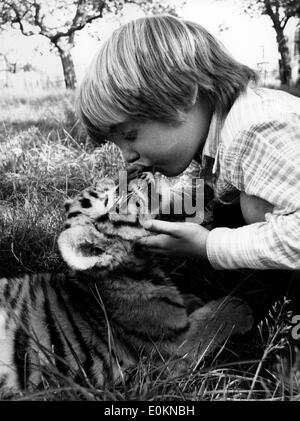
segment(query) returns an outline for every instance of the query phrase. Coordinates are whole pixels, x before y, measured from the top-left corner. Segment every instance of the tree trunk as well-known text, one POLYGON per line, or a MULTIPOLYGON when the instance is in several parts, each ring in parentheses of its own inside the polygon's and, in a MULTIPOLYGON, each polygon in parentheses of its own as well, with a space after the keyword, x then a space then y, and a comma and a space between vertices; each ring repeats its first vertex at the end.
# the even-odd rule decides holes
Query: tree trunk
POLYGON ((278 46, 278 50, 280 54, 279 65, 279 71, 281 84, 289 86, 290 84, 291 78, 290 53, 287 44, 285 36, 282 28, 276 25, 275 27, 274 25, 276 32, 276 37, 278 46))
POLYGON ((64 76, 65 86, 68 89, 73 89, 73 91, 76 87, 76 83, 77 83, 74 64, 71 53, 71 50, 73 46, 71 43, 67 42, 62 42, 62 39, 60 42, 55 44, 61 60, 63 72, 64 76))
POLYGON ((300 89, 300 28, 299 28, 297 44, 297 48, 298 64, 298 74, 296 82, 296 88, 299 89, 300 89))
POLYGON ((60 55, 61 60, 63 69, 65 83, 65 87, 68 89, 75 89, 76 87, 76 82, 77 84, 75 70, 73 60, 71 54, 67 51, 63 51, 60 55))

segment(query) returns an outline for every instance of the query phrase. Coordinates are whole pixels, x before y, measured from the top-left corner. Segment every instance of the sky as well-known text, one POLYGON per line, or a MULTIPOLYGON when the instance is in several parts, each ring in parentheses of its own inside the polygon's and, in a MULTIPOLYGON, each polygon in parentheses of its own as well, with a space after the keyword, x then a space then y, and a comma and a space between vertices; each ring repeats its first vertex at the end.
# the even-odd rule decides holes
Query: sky
MULTIPOLYGON (((270 20, 267 16, 262 16, 251 18, 245 14, 240 6, 242 0, 186 0, 186 5, 180 12, 180 16, 186 19, 195 21, 203 26, 220 39, 233 56, 242 62, 256 68, 257 62, 264 61, 268 62, 271 67, 277 67, 278 58, 276 36, 270 20), (225 26, 229 29, 220 33, 219 28, 220 24, 225 26)), ((83 36, 74 50, 74 58, 77 63, 77 67, 80 73, 86 68, 86 63, 90 61, 93 56, 93 51, 97 50, 99 44, 94 39, 95 47, 83 36), (90 45, 90 49, 83 47, 88 44, 90 45)), ((122 21, 125 22, 136 17, 136 9, 129 6, 122 21)), ((102 39, 105 39, 111 32, 115 23, 111 22, 102 28, 102 39)))
MULTIPOLYGON (((242 0, 186 0, 186 4, 179 14, 184 18, 195 21, 199 23, 219 38, 235 58, 244 63, 255 68, 258 62, 264 61, 269 68, 276 68, 278 60, 276 37, 270 18, 266 16, 259 16, 251 18, 241 9, 242 0), (219 24, 229 28, 223 32, 219 31, 219 24)), ((21 36, 17 30, 0 36, 0 52, 9 53, 10 60, 15 59, 22 63, 31 63, 42 71, 52 75, 61 75, 61 67, 59 58, 49 52, 48 41, 41 36, 27 37, 21 36)), ((80 80, 85 70, 101 44, 121 22, 112 16, 104 19, 94 26, 101 41, 89 35, 89 31, 83 29, 77 37, 76 45, 72 52, 76 68, 77 77, 80 80)), ((140 15, 136 7, 128 6, 121 21, 122 24, 140 15)))

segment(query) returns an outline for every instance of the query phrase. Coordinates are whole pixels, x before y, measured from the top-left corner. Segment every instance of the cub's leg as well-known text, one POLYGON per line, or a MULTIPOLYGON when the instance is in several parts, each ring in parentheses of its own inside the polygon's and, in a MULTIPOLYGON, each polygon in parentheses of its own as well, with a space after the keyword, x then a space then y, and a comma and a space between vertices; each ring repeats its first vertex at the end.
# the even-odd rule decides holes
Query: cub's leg
POLYGON ((190 327, 187 333, 177 341, 178 349, 174 350, 177 354, 184 355, 188 354, 189 358, 201 358, 210 354, 218 347, 226 342, 229 337, 235 334, 244 334, 252 328, 253 324, 253 318, 251 309, 244 301, 236 297, 225 296, 221 299, 212 301, 190 314, 189 317, 190 327))
MULTIPOLYGON (((195 363, 203 358, 212 354, 215 350, 226 342, 231 335, 238 334, 244 334, 252 328, 253 324, 253 318, 251 310, 247 304, 241 299, 234 297, 226 296, 221 299, 212 301, 192 312, 188 317, 181 313, 181 323, 185 324, 185 331, 180 333, 178 320, 176 330, 173 329, 173 339, 165 337, 165 341, 160 343, 159 347, 162 354, 170 357, 167 361, 170 368, 173 367, 176 373, 180 373, 185 372, 191 362, 195 363)), ((165 322, 160 324, 166 328, 165 324, 168 319, 165 314, 165 318, 160 318, 165 322)), ((173 323, 174 325, 174 317, 172 314, 173 323)))
POLYGON ((195 311, 196 310, 203 307, 204 305, 204 303, 199 297, 189 293, 182 293, 181 296, 183 300, 184 305, 186 309, 187 314, 189 315, 195 311))

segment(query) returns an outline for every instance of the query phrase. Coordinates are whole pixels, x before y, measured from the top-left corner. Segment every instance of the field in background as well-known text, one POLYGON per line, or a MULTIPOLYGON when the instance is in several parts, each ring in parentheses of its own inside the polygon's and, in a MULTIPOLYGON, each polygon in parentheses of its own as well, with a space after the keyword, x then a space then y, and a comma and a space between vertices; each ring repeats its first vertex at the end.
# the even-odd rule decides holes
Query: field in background
MULTIPOLYGON (((65 199, 97 181, 104 174, 115 174, 122 164, 121 158, 116 148, 109 144, 98 148, 90 144, 83 129, 78 122, 74 113, 74 96, 72 92, 58 91, 17 94, 3 90, 0 99, 0 277, 40 271, 64 270, 64 265, 59 257, 56 241, 63 219, 63 203, 65 199)), ((94 389, 85 389, 80 386, 66 382, 61 388, 62 392, 58 395, 48 391, 45 397, 51 399, 151 399, 155 400, 170 399, 202 399, 206 400, 223 399, 268 399, 273 400, 300 399, 299 372, 285 373, 284 360, 278 359, 277 371, 262 375, 263 366, 270 356, 283 349, 282 335, 287 329, 282 311, 277 312, 267 327, 268 335, 263 339, 264 347, 260 354, 260 358, 234 365, 223 366, 218 359, 214 360, 210 369, 191 373, 177 381, 152 378, 142 364, 136 375, 135 382, 120 389, 101 391, 94 389)), ((42 394, 34 398, 44 398, 42 394)))

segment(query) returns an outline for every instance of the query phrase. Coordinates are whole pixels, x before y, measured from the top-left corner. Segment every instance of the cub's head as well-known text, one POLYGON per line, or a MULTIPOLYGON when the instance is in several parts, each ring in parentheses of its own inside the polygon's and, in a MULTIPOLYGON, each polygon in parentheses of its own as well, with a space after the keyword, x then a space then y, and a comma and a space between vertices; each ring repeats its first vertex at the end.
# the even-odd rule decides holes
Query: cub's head
POLYGON ((110 270, 125 267, 134 270, 142 270, 145 264, 145 257, 148 262, 151 256, 140 253, 137 258, 134 243, 136 239, 149 234, 142 225, 145 220, 154 218, 158 215, 161 204, 161 192, 157 191, 154 177, 150 174, 146 173, 128 183, 115 184, 113 180, 105 178, 100 181, 95 188, 87 188, 73 199, 65 202, 66 220, 63 230, 58 239, 58 244, 62 257, 69 266, 77 270, 86 270, 94 267, 104 270, 110 270))

